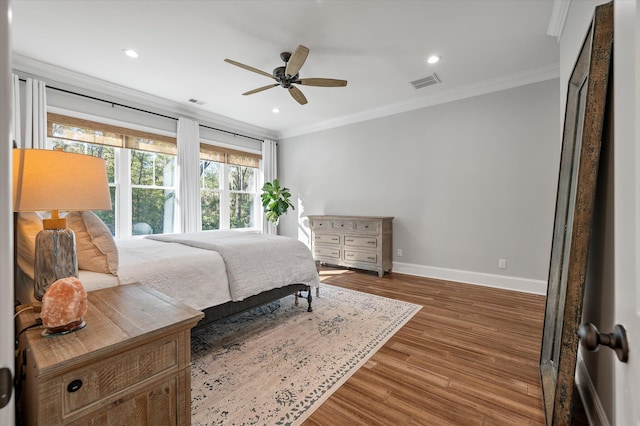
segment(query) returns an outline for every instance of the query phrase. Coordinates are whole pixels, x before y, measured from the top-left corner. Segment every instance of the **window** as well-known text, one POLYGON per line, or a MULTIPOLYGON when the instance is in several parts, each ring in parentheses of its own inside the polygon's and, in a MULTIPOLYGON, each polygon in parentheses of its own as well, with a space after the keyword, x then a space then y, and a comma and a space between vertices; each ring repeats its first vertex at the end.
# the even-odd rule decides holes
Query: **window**
POLYGON ((176 181, 175 177, 177 148, 175 139, 168 137, 55 114, 48 114, 48 135, 54 148, 91 155, 102 158, 106 161, 112 200, 112 210, 95 212, 105 223, 114 235, 119 237, 132 235, 169 233, 174 231, 176 181))
POLYGON ((229 196, 230 228, 251 228, 255 226, 254 220, 255 216, 256 192, 256 168, 234 165, 228 165, 228 184, 229 196))
POLYGON ((260 211, 257 194, 257 182, 259 174, 259 155, 227 149, 205 144, 200 144, 200 168, 202 223, 202 230, 225 229, 255 228, 259 226, 257 221, 260 211))
POLYGON ((175 183, 176 156, 153 152, 131 150, 130 154, 131 186, 131 204, 132 234, 137 235, 153 233, 157 234, 173 232, 175 215, 175 183))
POLYGON ((201 200, 202 230, 211 230, 220 229, 220 209, 221 187, 222 163, 201 159, 200 162, 201 192, 200 190, 201 200))
MULTIPOLYGON (((103 158, 106 162, 113 207, 112 211, 98 211, 94 212, 105 222, 115 237, 125 237, 133 235, 173 233, 176 214, 176 185, 177 145, 174 138, 66 116, 48 113, 48 134, 53 147, 103 158)), ((200 187, 202 218, 202 230, 223 229, 258 228, 261 211, 258 194, 259 166, 260 155, 218 147, 208 144, 200 144, 200 187)))

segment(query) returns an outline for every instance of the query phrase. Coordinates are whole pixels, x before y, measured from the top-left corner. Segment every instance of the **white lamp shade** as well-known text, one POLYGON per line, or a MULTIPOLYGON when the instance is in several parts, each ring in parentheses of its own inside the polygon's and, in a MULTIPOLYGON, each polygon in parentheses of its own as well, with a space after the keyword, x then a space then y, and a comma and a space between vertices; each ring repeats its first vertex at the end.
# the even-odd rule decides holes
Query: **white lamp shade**
POLYGON ((111 210, 111 200, 106 169, 106 164, 103 159, 87 155, 52 150, 34 149, 13 149, 13 210, 19 212, 56 210, 67 211, 92 210, 111 210))

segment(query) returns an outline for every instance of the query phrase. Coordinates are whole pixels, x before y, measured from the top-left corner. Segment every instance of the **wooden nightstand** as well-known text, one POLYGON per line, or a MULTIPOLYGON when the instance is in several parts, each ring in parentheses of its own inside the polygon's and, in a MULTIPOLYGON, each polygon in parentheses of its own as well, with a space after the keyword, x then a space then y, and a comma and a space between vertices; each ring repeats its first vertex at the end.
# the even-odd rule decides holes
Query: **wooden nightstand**
MULTIPOLYGON (((202 312, 192 309, 156 291, 137 284, 133 284, 89 292, 85 328, 66 335, 47 337, 42 336, 43 327, 35 327, 24 332, 19 336, 18 371, 25 373, 18 405, 23 422, 28 425, 84 425, 88 424, 111 425, 190 425, 190 330, 203 316, 202 312)), ((16 322, 18 332, 36 321, 37 315, 29 310, 18 315, 16 322)))

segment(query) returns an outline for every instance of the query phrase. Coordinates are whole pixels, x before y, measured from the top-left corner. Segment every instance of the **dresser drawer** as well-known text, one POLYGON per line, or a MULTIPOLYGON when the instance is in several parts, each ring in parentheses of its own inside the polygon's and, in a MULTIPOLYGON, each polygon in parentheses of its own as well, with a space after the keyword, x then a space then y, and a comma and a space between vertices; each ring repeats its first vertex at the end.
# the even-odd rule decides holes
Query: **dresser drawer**
POLYGON ((374 264, 377 263, 377 254, 375 253, 358 252, 356 251, 344 250, 344 256, 345 260, 350 261, 362 262, 366 263, 370 263, 374 264))
POLYGON ((355 224, 355 230, 364 233, 379 233, 381 229, 379 221, 356 221, 355 224))
POLYGON ((345 235, 344 240, 344 245, 347 246, 360 247, 377 248, 377 237, 364 237, 345 235))
POLYGON ((328 244, 339 245, 340 243, 340 235, 338 234, 314 234, 314 244, 328 244))
POLYGON ((335 248, 323 247, 315 247, 314 250, 314 256, 317 257, 340 259, 340 249, 335 248))
POLYGON ((354 228, 354 221, 350 220, 332 220, 331 223, 331 228, 334 230, 338 230, 342 231, 353 230, 354 228))
POLYGON ((66 374, 57 379, 63 392, 63 413, 66 415, 129 387, 141 381, 154 376, 172 368, 178 368, 178 341, 177 336, 173 336, 169 341, 157 341, 94 364, 66 374))
POLYGON ((313 230, 330 230, 331 228, 331 221, 329 220, 313 220, 311 226, 313 230))

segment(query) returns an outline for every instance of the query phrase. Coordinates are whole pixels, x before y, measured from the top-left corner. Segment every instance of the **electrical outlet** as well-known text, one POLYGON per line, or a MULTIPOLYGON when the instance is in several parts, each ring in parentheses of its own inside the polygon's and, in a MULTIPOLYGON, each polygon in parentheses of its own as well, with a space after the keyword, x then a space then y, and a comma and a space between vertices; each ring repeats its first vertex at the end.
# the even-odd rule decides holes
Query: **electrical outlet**
POLYGON ((396 253, 398 257, 402 257, 403 255, 403 250, 399 248, 396 251, 396 253))
POLYGON ((498 268, 501 269, 507 269, 507 263, 506 259, 498 259, 498 268))

